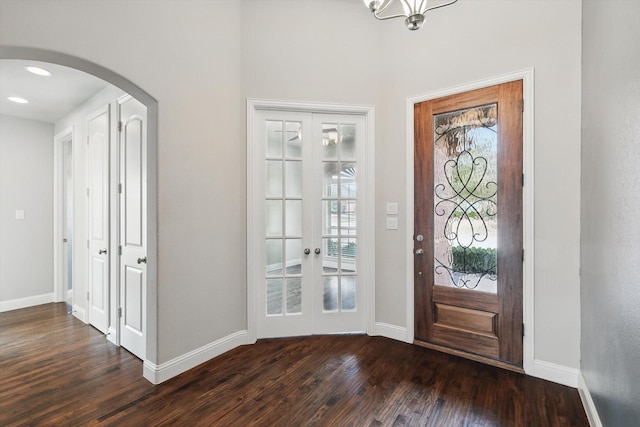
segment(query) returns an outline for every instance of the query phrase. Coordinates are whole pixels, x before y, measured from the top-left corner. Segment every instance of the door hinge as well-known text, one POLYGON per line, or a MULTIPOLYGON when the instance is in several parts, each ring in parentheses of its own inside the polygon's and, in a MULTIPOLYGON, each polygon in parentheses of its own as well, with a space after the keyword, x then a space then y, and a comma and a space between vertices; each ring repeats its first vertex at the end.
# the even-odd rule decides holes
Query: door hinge
POLYGON ((122 132, 123 126, 123 122, 121 121, 119 122, 118 123, 118 131, 121 132, 122 132))
POLYGON ((120 255, 121 257, 122 253, 122 247, 121 244, 118 248, 118 255, 120 255))
POLYGON ((86 192, 86 196, 89 197, 90 193, 90 190, 87 186, 86 192))
POLYGON ((87 240, 87 249, 91 248, 90 247, 90 242, 91 241, 87 240))
POLYGON ((120 193, 121 195, 122 191, 122 183, 119 183, 118 186, 118 193, 120 193))
POLYGON ((90 293, 91 292, 87 291, 87 301, 91 300, 90 299, 90 293))
POLYGON ((521 102, 521 111, 524 112, 525 108, 525 106, 524 99, 523 99, 519 102, 521 102))
POLYGON ((118 318, 121 318, 122 316, 122 309, 120 306, 118 309, 118 318))
POLYGON ((525 334, 525 325, 523 322, 522 327, 522 335, 524 338, 525 334))
POLYGON ((525 176, 523 172, 522 177, 522 187, 524 187, 525 183, 525 176))

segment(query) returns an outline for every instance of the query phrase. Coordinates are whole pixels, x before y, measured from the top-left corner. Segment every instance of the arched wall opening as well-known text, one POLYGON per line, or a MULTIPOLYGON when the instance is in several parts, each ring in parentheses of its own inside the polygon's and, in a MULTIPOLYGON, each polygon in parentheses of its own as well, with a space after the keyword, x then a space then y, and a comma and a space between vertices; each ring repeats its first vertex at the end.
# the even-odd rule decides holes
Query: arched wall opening
POLYGON ((47 62, 73 68, 95 76, 119 88, 141 102, 147 108, 147 201, 147 260, 146 334, 146 351, 145 362, 157 363, 157 159, 158 101, 142 89, 124 77, 102 66, 78 57, 59 52, 35 48, 0 45, 0 59, 15 59, 47 62))

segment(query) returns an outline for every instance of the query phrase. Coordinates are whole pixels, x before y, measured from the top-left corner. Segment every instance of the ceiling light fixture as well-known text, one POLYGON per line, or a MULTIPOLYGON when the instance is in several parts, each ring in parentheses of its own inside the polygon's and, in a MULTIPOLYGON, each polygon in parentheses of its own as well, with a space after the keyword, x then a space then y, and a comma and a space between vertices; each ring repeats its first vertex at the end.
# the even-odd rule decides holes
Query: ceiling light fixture
POLYGON ((421 27, 425 20, 425 14, 429 11, 451 5, 457 2, 458 0, 376 0, 364 0, 365 4, 377 19, 383 20, 401 17, 405 17, 405 22, 409 30, 417 30, 421 27), (396 13, 389 9, 391 5, 398 3, 402 4, 403 13, 396 7, 396 13), (386 10, 390 12, 385 15, 386 10))
POLYGON ((9 100, 15 103, 23 104, 27 104, 28 102, 26 99, 18 97, 12 96, 6 98, 9 100))
POLYGON ((26 66, 25 69, 30 72, 37 75, 42 76, 51 76, 51 72, 45 69, 39 67, 33 66, 26 66))

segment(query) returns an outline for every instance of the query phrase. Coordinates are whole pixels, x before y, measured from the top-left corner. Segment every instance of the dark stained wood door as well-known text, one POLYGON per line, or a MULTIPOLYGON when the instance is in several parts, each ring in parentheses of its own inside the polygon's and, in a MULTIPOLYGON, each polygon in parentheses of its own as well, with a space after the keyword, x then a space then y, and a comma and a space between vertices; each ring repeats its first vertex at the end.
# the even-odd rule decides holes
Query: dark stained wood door
POLYGON ((415 200, 414 261, 415 340, 417 344, 514 370, 521 370, 523 357, 522 320, 522 264, 523 242, 522 217, 522 81, 521 80, 418 103, 414 106, 415 136, 415 200))

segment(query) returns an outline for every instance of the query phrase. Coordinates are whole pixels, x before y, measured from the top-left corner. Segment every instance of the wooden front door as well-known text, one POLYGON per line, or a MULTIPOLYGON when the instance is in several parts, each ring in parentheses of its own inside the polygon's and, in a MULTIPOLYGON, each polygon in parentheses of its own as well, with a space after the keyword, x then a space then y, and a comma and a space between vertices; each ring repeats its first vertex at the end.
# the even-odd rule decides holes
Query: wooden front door
POLYGON ((418 344, 510 369, 521 370, 523 358, 522 331, 522 260, 523 248, 522 211, 522 81, 521 80, 418 103, 414 106, 415 134, 415 228, 414 233, 415 339, 418 344))

